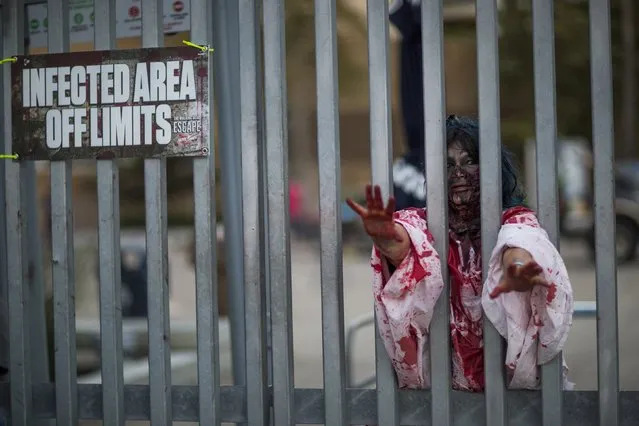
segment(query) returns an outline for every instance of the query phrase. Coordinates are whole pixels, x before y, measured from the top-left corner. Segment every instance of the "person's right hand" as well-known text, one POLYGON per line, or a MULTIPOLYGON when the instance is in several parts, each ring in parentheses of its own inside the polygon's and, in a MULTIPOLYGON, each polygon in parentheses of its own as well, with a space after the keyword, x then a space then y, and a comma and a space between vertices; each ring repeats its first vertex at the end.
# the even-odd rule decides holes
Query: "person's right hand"
POLYGON ((393 214, 395 210, 395 201, 393 197, 390 197, 386 208, 382 199, 381 188, 376 184, 374 188, 370 185, 366 186, 366 208, 349 198, 346 200, 347 204, 361 217, 365 230, 372 238, 377 239, 394 240, 399 242, 403 241, 402 237, 395 226, 393 219, 393 214))

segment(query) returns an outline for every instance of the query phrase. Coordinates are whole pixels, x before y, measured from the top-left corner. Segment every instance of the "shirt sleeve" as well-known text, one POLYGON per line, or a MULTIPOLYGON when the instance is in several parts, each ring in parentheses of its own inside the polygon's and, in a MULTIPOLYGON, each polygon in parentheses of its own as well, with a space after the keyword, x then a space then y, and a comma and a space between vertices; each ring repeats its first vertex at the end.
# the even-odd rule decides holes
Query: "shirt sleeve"
POLYGON ((406 229, 410 239, 410 250, 407 256, 391 274, 389 264, 377 249, 373 249, 371 264, 373 271, 373 289, 378 328, 379 332, 397 375, 399 386, 403 388, 424 388, 429 386, 428 335, 434 307, 443 287, 440 259, 433 247, 433 239, 427 228, 425 210, 413 208, 395 212, 394 220, 406 229))
MULTIPOLYGON (((558 251, 539 224, 533 213, 524 213, 510 217, 499 231, 497 244, 489 261, 489 270, 483 287, 482 304, 486 315, 507 342, 506 367, 508 372, 510 388, 537 389, 540 383, 538 366, 549 362, 562 351, 572 324, 573 308, 573 294, 570 280, 564 263, 558 251), (501 264, 504 250, 511 247, 525 249, 543 269, 544 276, 551 287, 537 286, 526 293, 514 292, 503 294, 492 300, 488 295, 495 289, 503 275, 501 264)), ((566 378, 567 368, 564 362, 564 388, 571 389, 572 385, 566 378)))

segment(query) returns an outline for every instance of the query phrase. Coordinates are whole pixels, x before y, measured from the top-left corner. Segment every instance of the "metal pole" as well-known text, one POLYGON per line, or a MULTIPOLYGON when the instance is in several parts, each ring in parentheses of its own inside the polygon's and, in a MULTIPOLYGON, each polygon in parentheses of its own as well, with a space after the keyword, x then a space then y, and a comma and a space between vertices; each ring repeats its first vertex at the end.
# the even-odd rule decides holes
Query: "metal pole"
POLYGON ((592 139, 594 150, 594 194, 595 216, 597 329, 597 351, 599 402, 599 425, 615 426, 626 420, 620 409, 619 350, 617 279, 616 257, 615 214, 614 208, 615 192, 614 165, 614 116, 610 2, 606 0, 591 0, 589 4, 592 117, 593 124, 592 139))
MULTIPOLYGON (((119 199, 119 172, 117 162, 109 159, 97 160, 98 224, 99 271, 99 289, 102 391, 103 417, 104 423, 115 426, 125 426, 123 361, 121 286, 120 218, 119 199)), ((116 45, 116 0, 102 0, 95 4, 95 15, 102 17, 94 23, 94 46, 96 50, 107 50, 114 49, 116 45)))
POLYGON ((428 219, 430 229, 435 241, 435 248, 442 260, 442 276, 444 284, 441 295, 435 306, 430 332, 431 364, 432 423, 438 426, 452 425, 451 380, 450 311, 450 300, 447 263, 448 251, 448 222, 447 185, 442 185, 446 180, 446 162, 445 87, 443 39, 443 0, 433 0, 422 3, 423 77, 424 84, 425 146, 428 219))
MULTIPOLYGON (((52 161, 50 178, 51 188, 52 250, 54 319, 56 408, 56 419, 58 424, 76 425, 78 420, 77 377, 77 364, 75 330, 75 288, 72 197, 72 164, 70 160, 52 161)), ((48 53, 61 53, 69 51, 69 0, 49 0, 47 13, 49 25, 48 34, 48 53)))
POLYGON ((636 44, 635 22, 637 17, 635 9, 635 4, 636 0, 622 0, 621 4, 622 24, 623 56, 622 101, 622 122, 623 132, 622 137, 623 148, 621 151, 625 156, 634 157, 637 153, 636 147, 637 141, 636 137, 637 97, 637 91, 636 44))
POLYGON ((267 231, 268 250, 273 254, 269 270, 264 272, 266 277, 269 272, 269 290, 270 338, 268 342, 270 347, 269 380, 273 387, 273 417, 272 424, 283 425, 294 425, 294 374, 291 272, 289 212, 288 206, 289 196, 287 110, 287 99, 285 49, 285 25, 284 0, 266 0, 264 7, 264 39, 265 101, 269 107, 265 111, 266 136, 265 141, 267 161, 266 179, 268 200, 267 231))
MULTIPOLYGON (((32 360, 32 380, 36 383, 50 381, 48 356, 47 333, 45 313, 45 290, 43 274, 43 261, 41 232, 38 211, 40 206, 37 197, 37 187, 36 168, 34 162, 29 162, 24 165, 26 172, 25 179, 23 183, 25 191, 22 200, 27 216, 26 236, 27 240, 27 250, 28 256, 27 260, 28 282, 31 302, 30 311, 31 348, 32 360)), ((23 22, 24 28, 28 28, 27 5, 24 5, 23 22)), ((28 53, 28 35, 24 34, 23 40, 24 44, 24 52, 28 53)))
MULTIPOLYGON (((0 367, 9 368, 9 329, 7 309, 8 288, 7 265, 7 243, 6 220, 5 204, 6 200, 5 190, 6 174, 5 161, 0 161, 0 202, 0 367)), ((4 34, 4 27, 5 11, 0 5, 0 34, 4 34)), ((7 67, 0 67, 0 81, 4 82, 4 75, 9 71, 7 67)), ((6 117, 4 102, 0 102, 0 117, 6 117)), ((0 134, 4 135, 5 127, 5 121, 0 119, 0 134)), ((5 85, 0 85, 0 96, 5 97, 5 85)), ((4 43, 0 43, 0 57, 4 57, 4 43)))
MULTIPOLYGON (((10 162, 5 162, 5 178, 2 183, 5 187, 5 216, 6 244, 12 249, 7 251, 7 273, 8 295, 7 300, 9 317, 10 383, 11 401, 10 424, 18 426, 30 426, 33 422, 31 390, 31 372, 30 363, 31 357, 29 345, 29 291, 25 285, 24 262, 23 254, 26 242, 24 236, 24 221, 21 210, 21 181, 24 177, 26 169, 23 165, 10 162)), ((3 1, 3 55, 17 55, 23 53, 23 24, 24 2, 20 0, 3 1)), ((3 146, 4 152, 12 152, 12 116, 6 112, 11 111, 12 98, 11 91, 3 92, 4 132, 3 146)), ((3 72, 3 88, 11 88, 11 71, 5 68, 3 72)))
MULTIPOLYGON (((553 0, 538 0, 533 3, 533 29, 535 110, 536 138, 537 204, 539 220, 554 245, 559 249, 558 190, 557 173, 557 136, 554 34, 553 0)), ((562 379, 562 355, 560 352, 554 359, 542 366, 541 378, 542 384, 542 413, 544 426, 562 424, 563 408, 562 379)))
POLYGON ((315 34, 317 85, 317 142, 319 169, 320 225, 322 324, 325 423, 334 426, 350 424, 345 388, 346 382, 346 366, 344 348, 344 313, 341 204, 341 190, 339 120, 339 105, 336 0, 315 0, 315 34))
MULTIPOLYGON (((380 185, 385 200, 392 191, 392 149, 391 92, 389 63, 390 51, 389 35, 388 2, 384 0, 367 0, 369 90, 370 128, 371 140, 370 144, 372 180, 374 184, 380 185)), ((378 423, 390 426, 399 425, 399 406, 396 376, 376 325, 375 342, 377 404, 377 417, 378 423)))
POLYGON ((262 220, 260 247, 260 260, 263 273, 264 287, 266 291, 265 298, 267 367, 267 385, 272 386, 272 344, 270 277, 270 251, 268 242, 269 238, 268 195, 268 167, 266 157, 266 144, 264 90, 263 72, 264 66, 264 57, 261 26, 263 14, 262 0, 256 3, 258 25, 256 35, 257 51, 256 55, 257 69, 256 79, 258 98, 257 108, 258 114, 258 164, 261 177, 261 187, 259 193, 259 207, 262 220))
MULTIPOLYGON (((37 183, 35 162, 29 162, 24 165, 26 172, 25 178, 23 183, 25 191, 22 200, 27 217, 26 233, 27 243, 27 264, 30 304, 30 330, 32 365, 32 379, 34 383, 50 382, 49 369, 47 335, 45 312, 45 286, 43 274, 43 259, 41 230, 38 212, 40 208, 37 195, 37 183)), ((25 4, 23 16, 23 28, 27 28, 28 21, 27 8, 25 4)), ((28 35, 23 35, 24 51, 28 53, 28 35)))
POLYGON ((241 102, 242 100, 241 119, 242 188, 243 202, 244 274, 246 333, 246 369, 247 373, 246 390, 246 399, 248 424, 252 426, 266 426, 269 422, 270 407, 267 382, 268 377, 266 342, 266 290, 264 275, 263 224, 262 183, 261 148, 262 138, 261 85, 258 81, 261 76, 260 62, 258 53, 260 49, 258 33, 261 29, 256 0, 241 0, 239 5, 240 41, 242 47, 240 54, 241 102))
MULTIPOLYGON (((144 169, 146 220, 147 284, 148 309, 149 373, 151 420, 151 426, 167 425, 172 422, 172 403, 170 335, 169 288, 168 265, 168 235, 166 158, 161 159, 144 159, 144 169)), ((142 0, 142 47, 158 47, 164 45, 163 17, 163 2, 155 0, 142 0)))
POLYGON ((246 385, 245 356, 246 349, 245 338, 243 251, 242 214, 243 204, 242 200, 240 132, 239 73, 239 46, 238 3, 224 0, 214 0, 214 30, 213 39, 216 50, 214 64, 215 86, 218 102, 217 108, 219 136, 219 148, 221 174, 222 208, 224 227, 224 243, 225 247, 230 328, 231 334, 233 376, 235 385, 246 385))
MULTIPOLYGON (((498 13, 496 0, 477 0, 477 45, 480 131, 481 150, 480 155, 480 174, 482 259, 489 259, 496 243, 501 223, 502 202, 501 195, 502 182, 499 89, 499 67, 497 19, 498 13)), ((484 317, 484 350, 486 413, 486 424, 493 426, 505 426, 507 422, 507 407, 504 369, 503 364, 503 340, 488 318, 484 317)), ((488 276, 488 261, 483 263, 483 276, 488 276)))
MULTIPOLYGON (((195 249, 197 329, 197 350, 199 398, 199 420, 201 424, 216 426, 221 424, 220 374, 219 357, 219 338, 218 283, 216 271, 217 262, 216 215, 215 196, 216 190, 215 167, 214 120, 214 98, 212 66, 214 55, 207 55, 209 69, 206 95, 209 108, 209 116, 203 127, 207 132, 205 139, 209 148, 209 157, 193 159, 193 167, 195 214, 195 249)), ((193 14, 191 21, 191 36, 197 43, 205 43, 212 38, 212 3, 207 0, 193 0, 193 10, 201 12, 193 14)))

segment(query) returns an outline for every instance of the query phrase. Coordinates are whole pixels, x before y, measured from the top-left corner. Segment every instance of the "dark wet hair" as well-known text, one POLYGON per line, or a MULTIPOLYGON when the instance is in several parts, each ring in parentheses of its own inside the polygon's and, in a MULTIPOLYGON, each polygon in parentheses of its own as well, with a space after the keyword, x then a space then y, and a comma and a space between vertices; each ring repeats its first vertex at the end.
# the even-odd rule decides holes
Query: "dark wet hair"
MULTIPOLYGON (((473 160, 479 162, 479 128, 478 123, 474 118, 451 115, 446 118, 446 130, 447 146, 455 142, 465 151, 470 155, 473 160)), ((525 200, 526 196, 513 153, 502 144, 501 151, 502 175, 502 209, 525 205, 525 200)))

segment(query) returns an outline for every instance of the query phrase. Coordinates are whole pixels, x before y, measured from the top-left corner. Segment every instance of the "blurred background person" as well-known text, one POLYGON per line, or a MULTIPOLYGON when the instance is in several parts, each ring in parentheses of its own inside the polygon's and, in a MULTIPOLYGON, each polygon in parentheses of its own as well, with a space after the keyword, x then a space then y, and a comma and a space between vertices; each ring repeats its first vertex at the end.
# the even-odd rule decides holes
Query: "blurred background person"
POLYGON ((403 209, 409 207, 425 207, 424 150, 424 100, 422 74, 421 0, 393 0, 389 6, 390 21, 400 33, 402 38, 400 52, 400 85, 401 109, 407 144, 405 153, 395 161, 393 168, 393 180, 396 203, 398 209, 403 209))

